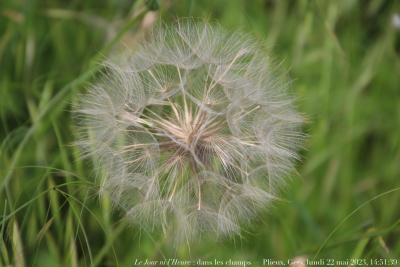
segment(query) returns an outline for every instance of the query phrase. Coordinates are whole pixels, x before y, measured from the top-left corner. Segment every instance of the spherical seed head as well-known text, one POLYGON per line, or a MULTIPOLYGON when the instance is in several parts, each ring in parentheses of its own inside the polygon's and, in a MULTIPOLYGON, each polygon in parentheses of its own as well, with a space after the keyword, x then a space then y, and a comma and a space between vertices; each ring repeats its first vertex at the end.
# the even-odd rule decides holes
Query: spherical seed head
POLYGON ((239 232, 241 222, 249 220, 258 209, 265 207, 272 201, 298 156, 296 152, 302 140, 301 128, 302 118, 294 109, 292 102, 286 92, 287 83, 273 70, 267 57, 251 37, 238 33, 228 33, 218 26, 187 20, 156 28, 139 48, 122 60, 110 60, 106 62, 103 74, 81 98, 75 112, 81 134, 78 142, 86 155, 93 156, 103 176, 102 191, 108 191, 115 205, 123 209, 131 221, 143 227, 160 227, 164 230, 174 229, 178 240, 189 239, 199 233, 210 232, 226 235, 239 232))

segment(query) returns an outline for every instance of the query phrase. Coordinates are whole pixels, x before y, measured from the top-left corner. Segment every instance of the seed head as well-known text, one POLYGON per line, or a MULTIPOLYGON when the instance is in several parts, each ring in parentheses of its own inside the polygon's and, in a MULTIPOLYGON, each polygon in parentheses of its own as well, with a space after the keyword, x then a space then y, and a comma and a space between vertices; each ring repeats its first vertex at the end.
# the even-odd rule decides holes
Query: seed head
POLYGON ((302 140, 301 128, 302 118, 293 108, 292 101, 286 93, 287 84, 271 67, 267 56, 251 37, 238 33, 228 33, 218 26, 188 20, 156 28, 141 46, 123 59, 106 61, 104 72, 81 98, 75 111, 80 131, 79 143, 85 154, 93 157, 103 178, 101 188, 111 196, 113 203, 124 211, 131 221, 143 227, 161 227, 165 232, 169 228, 176 229, 177 240, 189 239, 199 233, 210 232, 226 235, 239 232, 239 225, 253 217, 258 210, 267 206, 274 199, 279 188, 298 157, 296 151, 302 140))

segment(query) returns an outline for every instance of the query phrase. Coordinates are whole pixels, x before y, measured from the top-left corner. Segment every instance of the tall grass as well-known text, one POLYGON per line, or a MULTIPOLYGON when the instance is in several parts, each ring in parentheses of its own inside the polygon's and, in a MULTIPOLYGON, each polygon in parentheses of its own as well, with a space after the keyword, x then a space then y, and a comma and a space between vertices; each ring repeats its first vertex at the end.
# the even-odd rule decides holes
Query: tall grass
POLYGON ((96 76, 99 61, 117 47, 132 46, 142 32, 142 19, 148 11, 147 1, 38 1, 23 1, 3 0, 0 4, 0 217, 0 266, 132 266, 135 259, 160 259, 176 257, 182 259, 246 259, 254 262, 253 266, 261 265, 262 258, 287 259, 301 255, 318 258, 392 258, 400 255, 400 181, 400 75, 400 31, 391 24, 392 16, 400 9, 397 1, 162 1, 158 16, 167 21, 179 17, 194 16, 216 21, 228 28, 249 31, 269 46, 277 62, 290 70, 292 93, 298 97, 300 110, 309 117, 305 130, 309 136, 298 170, 283 195, 284 200, 276 204, 272 211, 263 214, 238 237, 228 240, 203 239, 175 250, 161 234, 142 232, 126 223, 107 198, 98 199, 97 186, 90 160, 82 162, 76 148, 70 144, 75 140, 75 130, 71 119, 70 106, 74 99, 96 76))

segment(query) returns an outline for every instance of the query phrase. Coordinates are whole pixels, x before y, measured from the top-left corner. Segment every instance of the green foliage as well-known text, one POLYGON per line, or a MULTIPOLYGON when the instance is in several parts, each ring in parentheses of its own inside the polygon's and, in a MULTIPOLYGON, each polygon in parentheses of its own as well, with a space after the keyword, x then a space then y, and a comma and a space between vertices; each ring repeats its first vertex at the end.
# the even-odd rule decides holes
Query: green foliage
POLYGON ((147 5, 159 1, 78 1, 45 0, 27 1, 2 0, 0 4, 0 219, 0 266, 132 266, 136 259, 162 259, 167 258, 218 260, 236 259, 262 262, 263 258, 288 259, 301 255, 319 258, 391 258, 400 255, 400 182, 400 89, 400 30, 392 26, 392 16, 400 10, 397 1, 273 1, 222 0, 192 1, 160 1, 159 16, 165 21, 191 16, 217 22, 227 28, 248 31, 266 43, 277 64, 290 71, 292 94, 299 98, 298 107, 309 118, 305 130, 309 136, 298 167, 299 172, 289 183, 281 199, 269 213, 263 214, 234 240, 212 240, 199 238, 199 242, 176 249, 159 233, 148 234, 126 224, 118 210, 113 209, 108 198, 98 199, 96 182, 90 160, 80 161, 78 149, 71 145, 76 136, 70 112, 74 98, 95 76, 100 67, 96 64, 121 42, 132 47, 143 30, 141 22, 147 5))

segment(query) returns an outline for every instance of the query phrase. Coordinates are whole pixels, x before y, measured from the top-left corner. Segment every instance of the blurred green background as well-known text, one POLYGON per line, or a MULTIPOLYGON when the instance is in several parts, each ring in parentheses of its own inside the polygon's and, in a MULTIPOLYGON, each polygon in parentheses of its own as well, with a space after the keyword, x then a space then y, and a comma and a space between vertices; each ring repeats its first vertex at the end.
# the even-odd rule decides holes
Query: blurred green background
POLYGON ((210 0, 206 1, 52 0, 1 0, 0 5, 0 209, 0 266, 133 266, 135 259, 160 259, 247 260, 253 262, 252 266, 262 266, 262 259, 286 260, 298 256, 343 260, 348 258, 387 259, 397 258, 400 266, 400 25, 399 1, 354 0, 332 1, 288 1, 210 0), (297 97, 299 110, 309 118, 304 130, 309 135, 296 173, 273 208, 262 213, 253 223, 244 229, 241 237, 217 240, 201 237, 190 245, 175 248, 158 233, 149 234, 126 224, 120 211, 113 210, 108 198, 98 199, 98 187, 89 160, 81 161, 76 147, 71 145, 75 137, 70 111, 74 96, 83 91, 99 69, 98 62, 118 47, 133 46, 154 21, 167 21, 190 16, 216 22, 229 29, 249 32, 269 47, 272 55, 291 78, 291 93, 297 97))

